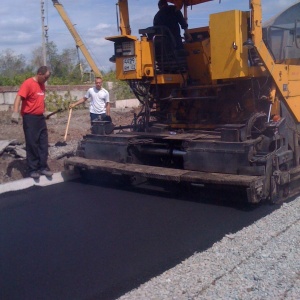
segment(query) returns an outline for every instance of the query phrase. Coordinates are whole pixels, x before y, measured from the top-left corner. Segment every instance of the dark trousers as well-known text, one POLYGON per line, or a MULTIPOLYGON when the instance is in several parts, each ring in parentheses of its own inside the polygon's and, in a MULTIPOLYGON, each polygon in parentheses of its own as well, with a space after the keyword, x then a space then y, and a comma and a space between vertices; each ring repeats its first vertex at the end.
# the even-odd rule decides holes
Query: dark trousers
POLYGON ((47 165, 48 153, 48 135, 46 121, 44 115, 35 115, 25 114, 23 117, 23 128, 25 137, 26 147, 26 156, 28 168, 28 172, 37 171, 41 169, 45 169, 49 166, 47 165))
POLYGON ((106 115, 105 113, 101 114, 98 114, 90 113, 91 123, 92 125, 92 122, 97 120, 98 121, 102 121, 103 119, 104 117, 105 119, 106 115))

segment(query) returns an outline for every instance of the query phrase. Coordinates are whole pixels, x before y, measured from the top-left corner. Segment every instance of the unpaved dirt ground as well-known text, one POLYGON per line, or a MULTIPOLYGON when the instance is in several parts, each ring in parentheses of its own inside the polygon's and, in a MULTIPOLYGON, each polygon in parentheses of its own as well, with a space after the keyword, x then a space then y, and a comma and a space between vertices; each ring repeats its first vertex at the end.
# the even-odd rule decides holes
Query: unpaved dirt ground
MULTIPOLYGON (((72 110, 72 112, 66 141, 64 144, 64 138, 66 130, 69 113, 67 110, 51 117, 47 122, 49 141, 49 152, 48 165, 53 172, 58 172, 63 170, 64 160, 73 153, 83 136, 90 133, 90 119, 88 109, 72 110)), ((0 152, 0 184, 7 182, 21 179, 27 176, 27 172, 26 161, 24 157, 20 156, 14 151, 9 149, 17 145, 17 148, 21 149, 25 149, 25 142, 22 125, 22 120, 17 124, 11 123, 11 112, 0 112, 0 141, 10 140, 9 141, 15 140, 12 147, 6 148, 2 155, 0 152)), ((111 115, 113 122, 116 126, 121 125, 126 125, 130 124, 133 117, 133 109, 111 109, 111 115)))

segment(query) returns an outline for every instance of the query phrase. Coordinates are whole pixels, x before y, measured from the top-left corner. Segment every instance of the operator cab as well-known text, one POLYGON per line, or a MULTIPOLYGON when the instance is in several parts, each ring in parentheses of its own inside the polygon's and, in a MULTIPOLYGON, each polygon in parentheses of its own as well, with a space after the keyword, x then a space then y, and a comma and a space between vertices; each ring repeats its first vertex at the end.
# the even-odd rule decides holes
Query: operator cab
POLYGON ((282 12, 275 17, 266 22, 263 26, 263 37, 266 44, 275 59, 276 63, 283 63, 283 62, 295 65, 300 65, 300 22, 299 18, 300 14, 300 4, 295 4, 295 5, 282 12))
POLYGON ((183 49, 176 49, 176 44, 175 39, 171 31, 165 26, 154 26, 144 29, 140 29, 138 33, 147 38, 148 41, 152 41, 153 45, 154 54, 155 62, 155 69, 157 73, 182 73, 187 71, 187 65, 186 56, 189 54, 183 49))

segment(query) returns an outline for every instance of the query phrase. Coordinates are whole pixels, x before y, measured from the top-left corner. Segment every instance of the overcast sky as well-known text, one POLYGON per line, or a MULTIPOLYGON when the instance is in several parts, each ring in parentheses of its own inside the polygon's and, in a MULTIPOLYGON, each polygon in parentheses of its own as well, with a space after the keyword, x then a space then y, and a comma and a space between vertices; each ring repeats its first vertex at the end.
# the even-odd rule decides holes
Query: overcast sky
MULTIPOLYGON (((97 65, 104 71, 109 71, 114 65, 108 61, 109 57, 113 54, 113 43, 105 40, 106 36, 118 35, 116 16, 116 1, 108 0, 59 0, 77 30, 97 65)), ((23 54, 27 59, 31 59, 31 54, 32 50, 42 45, 41 0, 1 0, 0 11, 0 35, 1 39, 0 48, 0 52, 10 48, 16 55, 23 54)), ((209 14, 221 11, 234 9, 245 10, 249 10, 249 0, 213 0, 213 1, 192 7, 192 10, 188 9, 189 21, 189 28, 208 26, 209 14)), ((60 52, 62 49, 75 47, 75 42, 53 5, 52 0, 43 0, 45 11, 45 23, 48 27, 48 40, 55 42, 60 52)), ((128 0, 129 4, 130 23, 132 30, 132 35, 138 35, 138 29, 151 26, 153 18, 157 10, 157 0, 128 0)), ((262 0, 263 14, 263 21, 266 21, 284 9, 300 1, 295 0, 262 0)))

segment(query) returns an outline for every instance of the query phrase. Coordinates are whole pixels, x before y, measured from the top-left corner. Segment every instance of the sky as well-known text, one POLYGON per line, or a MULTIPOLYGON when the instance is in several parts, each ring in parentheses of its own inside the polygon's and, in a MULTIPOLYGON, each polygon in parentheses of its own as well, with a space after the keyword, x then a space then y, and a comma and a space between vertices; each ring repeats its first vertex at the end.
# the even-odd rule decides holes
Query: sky
MULTIPOLYGON (((0 11, 0 34, 1 38, 0 47, 0 54, 8 49, 12 50, 14 55, 24 55, 29 62, 32 57, 32 51, 42 45, 42 17, 41 8, 43 2, 45 22, 44 23, 48 28, 48 42, 52 41, 57 45, 59 52, 67 48, 76 48, 74 40, 54 6, 52 0, 1 0, 0 11)), ((114 64, 109 62, 109 58, 112 56, 114 49, 112 42, 105 40, 105 37, 118 35, 116 15, 116 0, 59 0, 65 10, 95 62, 102 71, 107 72, 114 68, 114 64)), ((188 18, 189 28, 208 26, 209 14, 236 9, 244 11, 249 10, 249 0, 214 0, 210 2, 195 6, 192 9, 188 8, 188 18)), ((145 28, 152 25, 153 17, 157 11, 157 0, 128 0, 129 5, 130 23, 132 34, 138 36, 138 29, 145 28)), ((266 21, 286 8, 294 4, 300 2, 295 0, 262 0, 263 21, 266 21)), ((83 55, 80 52, 80 57, 84 59, 83 55)))

